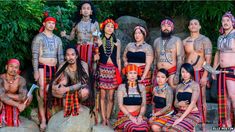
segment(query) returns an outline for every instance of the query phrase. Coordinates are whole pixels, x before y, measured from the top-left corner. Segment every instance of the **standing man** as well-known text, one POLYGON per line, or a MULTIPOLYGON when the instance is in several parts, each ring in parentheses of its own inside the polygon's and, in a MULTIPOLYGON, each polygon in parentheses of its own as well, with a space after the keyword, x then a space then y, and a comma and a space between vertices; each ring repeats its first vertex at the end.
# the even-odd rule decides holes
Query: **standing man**
POLYGON ((27 102, 27 93, 26 82, 24 78, 19 75, 20 62, 16 59, 11 59, 7 62, 6 69, 6 73, 0 75, 0 123, 0 128, 5 126, 16 127, 20 125, 19 114, 25 109, 27 105, 29 105, 32 100, 32 96, 27 102))
POLYGON ((156 85, 156 76, 157 70, 163 68, 167 70, 168 70, 169 76, 170 74, 168 81, 169 85, 174 89, 179 80, 179 70, 181 66, 184 61, 184 51, 181 39, 178 37, 172 35, 174 28, 174 24, 172 20, 170 19, 164 19, 161 23, 161 37, 157 37, 159 38, 155 39, 154 44, 155 57, 154 64, 155 70, 153 78, 153 83, 155 87, 156 85))
POLYGON ((40 128, 45 131, 46 126, 46 122, 48 121, 50 117, 58 111, 62 105, 62 100, 56 99, 54 101, 54 106, 51 110, 46 107, 47 99, 47 92, 46 90, 48 82, 52 79, 53 76, 56 71, 56 66, 58 63, 62 63, 64 59, 61 39, 52 32, 55 28, 56 23, 56 19, 52 17, 46 17, 43 22, 43 26, 41 28, 39 32, 40 32, 34 39, 32 43, 32 60, 34 71, 34 77, 35 81, 38 81, 40 88, 38 96, 39 112, 41 120, 40 128))
MULTIPOLYGON (((231 12, 227 12, 223 15, 222 20, 222 26, 220 31, 221 35, 218 39, 217 43, 217 47, 218 51, 217 51, 214 59, 214 63, 213 67, 215 68, 219 65, 222 71, 229 71, 231 72, 227 74, 223 73, 219 74, 218 79, 218 102, 219 122, 219 127, 231 127, 232 125, 230 117, 231 115, 233 116, 234 115, 235 105, 235 77, 234 73, 235 67, 235 58, 231 58, 235 56, 235 29, 234 31, 235 25, 235 19, 233 15, 231 12), (230 111, 230 106, 232 102, 232 111, 230 111)), ((215 77, 213 74, 213 78, 215 79, 215 77)))
POLYGON ((201 25, 197 19, 192 19, 191 21, 190 19, 189 25, 188 27, 191 35, 184 40, 183 39, 183 43, 186 55, 186 62, 191 64, 194 68, 194 80, 200 84, 200 95, 197 103, 199 111, 200 112, 202 125, 203 131, 205 131, 206 119, 206 114, 207 110, 206 103, 206 87, 208 75, 208 72, 203 69, 202 66, 204 62, 205 62, 210 65, 211 64, 212 52, 212 45, 210 39, 205 36, 200 34, 201 25))
POLYGON ((89 68, 92 68, 92 59, 94 38, 94 34, 95 32, 98 33, 99 31, 99 25, 96 19, 95 12, 93 4, 89 1, 83 1, 78 8, 77 14, 77 21, 70 34, 71 35, 66 35, 66 31, 62 31, 61 34, 62 37, 66 37, 67 39, 72 40, 75 38, 75 34, 77 38, 77 49, 81 59, 87 63, 88 63, 89 68))

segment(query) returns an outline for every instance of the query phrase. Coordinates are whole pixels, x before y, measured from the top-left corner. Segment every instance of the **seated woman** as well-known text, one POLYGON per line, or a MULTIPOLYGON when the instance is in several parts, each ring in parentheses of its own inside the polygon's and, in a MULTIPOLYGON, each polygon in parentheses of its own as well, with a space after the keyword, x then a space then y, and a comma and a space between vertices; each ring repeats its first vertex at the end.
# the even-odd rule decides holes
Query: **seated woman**
POLYGON ((198 99, 199 95, 199 84, 194 81, 193 80, 194 74, 194 70, 191 64, 187 63, 186 63, 181 66, 180 72, 180 76, 181 80, 179 85, 177 86, 175 99, 174 106, 178 109, 178 113, 167 122, 163 128, 163 131, 177 131, 186 132, 184 131, 190 132, 194 131, 194 127, 200 122, 200 116, 196 103, 198 99))
POLYGON ((148 124, 147 123, 147 119, 142 116, 145 114, 146 104, 146 93, 145 88, 142 84, 138 84, 138 81, 137 76, 139 76, 142 74, 142 70, 140 68, 133 64, 129 64, 121 71, 127 76, 127 80, 125 84, 123 84, 119 85, 118 92, 118 102, 120 111, 118 114, 118 119, 114 124, 114 130, 117 131, 122 131, 129 132, 140 131, 144 132, 144 131, 148 132, 149 128, 148 124))
POLYGON ((153 132, 160 132, 162 127, 166 124, 166 122, 170 120, 174 111, 172 108, 173 98, 173 93, 172 89, 167 83, 167 82, 169 75, 167 70, 163 69, 159 69, 157 73, 156 79, 157 81, 158 86, 156 86, 153 90, 153 100, 152 104, 153 104, 152 116, 149 121, 149 123, 153 132))

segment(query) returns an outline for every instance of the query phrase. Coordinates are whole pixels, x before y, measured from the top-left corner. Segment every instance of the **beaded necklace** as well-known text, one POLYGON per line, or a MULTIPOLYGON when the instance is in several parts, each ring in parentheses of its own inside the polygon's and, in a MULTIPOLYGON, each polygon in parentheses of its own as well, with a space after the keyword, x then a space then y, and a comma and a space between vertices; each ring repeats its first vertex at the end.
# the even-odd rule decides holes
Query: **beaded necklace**
POLYGON ((182 84, 184 85, 184 89, 183 87, 184 91, 190 87, 192 83, 192 79, 188 80, 190 81, 184 82, 183 80, 182 84))
POLYGON ((161 88, 158 86, 155 87, 155 91, 159 94, 163 93, 163 91, 164 93, 168 86, 167 82, 166 84, 164 84, 163 88, 161 88))
POLYGON ((104 52, 108 58, 112 53, 114 45, 113 41, 113 37, 110 37, 110 39, 108 39, 105 37, 104 36, 102 40, 104 51, 104 52))

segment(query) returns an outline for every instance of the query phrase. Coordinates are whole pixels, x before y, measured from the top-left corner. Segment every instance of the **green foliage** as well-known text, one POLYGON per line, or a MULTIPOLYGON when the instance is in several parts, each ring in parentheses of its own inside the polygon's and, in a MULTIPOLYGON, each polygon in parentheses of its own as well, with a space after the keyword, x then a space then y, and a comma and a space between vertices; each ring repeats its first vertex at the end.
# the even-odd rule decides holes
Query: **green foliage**
POLYGON ((34 35, 34 32, 40 28, 39 22, 41 21, 42 11, 43 4, 41 0, 35 0, 29 1, 20 0, 16 1, 8 1, 0 2, 1 13, 0 14, 0 23, 1 27, 0 36, 0 59, 1 57, 0 66, 1 66, 0 70, 1 74, 4 70, 5 63, 8 59, 12 58, 16 58, 20 60, 23 68, 28 63, 29 60, 31 60, 31 47, 31 41, 34 35))

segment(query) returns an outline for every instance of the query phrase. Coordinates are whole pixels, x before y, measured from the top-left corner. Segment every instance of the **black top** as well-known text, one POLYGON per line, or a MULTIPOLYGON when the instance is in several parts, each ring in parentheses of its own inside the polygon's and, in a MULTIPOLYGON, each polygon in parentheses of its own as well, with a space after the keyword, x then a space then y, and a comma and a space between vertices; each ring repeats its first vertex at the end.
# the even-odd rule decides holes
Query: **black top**
POLYGON ((154 96, 153 101, 155 104, 155 108, 164 108, 166 105, 166 98, 161 97, 157 96, 154 96))
POLYGON ((188 92, 178 92, 177 97, 177 99, 180 103, 180 101, 184 101, 188 100, 188 101, 190 105, 191 101, 192 93, 188 92))
POLYGON ((142 97, 132 97, 126 96, 128 97, 123 97, 123 104, 126 105, 141 105, 142 103, 142 97))
POLYGON ((145 63, 146 59, 146 53, 142 51, 134 52, 128 51, 126 55, 127 57, 127 61, 130 63, 145 63))
MULTIPOLYGON (((103 64, 106 64, 108 60, 109 56, 108 56, 105 54, 103 45, 102 44, 99 48, 100 55, 100 59, 99 62, 103 64)), ((113 63, 116 67, 118 67, 117 64, 116 58, 117 52, 117 47, 115 44, 112 51, 111 50, 111 55, 110 56, 113 63)))

